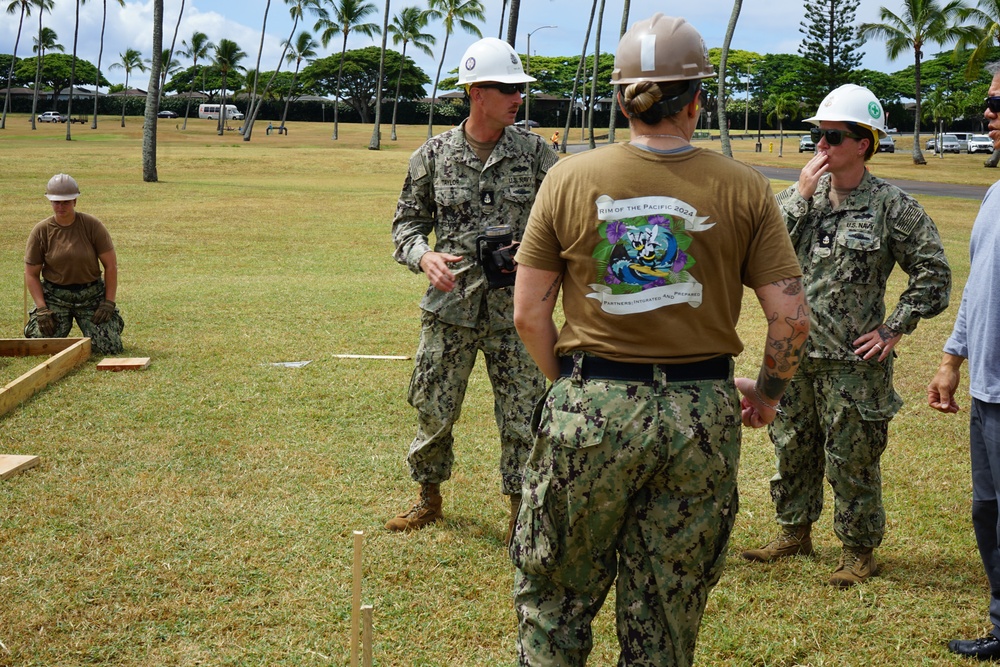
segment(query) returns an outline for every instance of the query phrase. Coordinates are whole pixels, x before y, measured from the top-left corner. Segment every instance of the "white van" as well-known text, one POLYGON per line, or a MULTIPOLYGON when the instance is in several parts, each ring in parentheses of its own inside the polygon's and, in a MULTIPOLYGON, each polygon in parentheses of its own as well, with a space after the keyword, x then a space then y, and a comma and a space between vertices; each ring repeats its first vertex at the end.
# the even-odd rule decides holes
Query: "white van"
MULTIPOLYGON (((217 120, 220 114, 220 104, 199 104, 199 118, 217 120)), ((237 106, 230 104, 225 105, 226 111, 226 119, 239 120, 244 120, 244 114, 238 110, 237 106)))

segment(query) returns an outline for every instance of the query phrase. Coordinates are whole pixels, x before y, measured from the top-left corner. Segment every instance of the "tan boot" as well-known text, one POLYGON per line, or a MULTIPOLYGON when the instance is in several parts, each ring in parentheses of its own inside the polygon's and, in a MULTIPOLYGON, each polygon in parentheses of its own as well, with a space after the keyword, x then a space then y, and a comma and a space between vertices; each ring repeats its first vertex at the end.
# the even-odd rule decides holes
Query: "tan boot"
POLYGON ((869 577, 878 574, 878 568, 872 548, 855 548, 844 546, 838 567, 834 572, 829 582, 831 585, 843 588, 847 588, 863 582, 869 577))
POLYGON ((513 494, 509 496, 510 500, 510 506, 511 510, 506 544, 507 542, 508 546, 511 542, 516 523, 518 513, 522 498, 521 494, 513 494))
POLYGON ((411 531, 418 530, 438 520, 443 518, 442 505, 442 498, 440 494, 438 484, 422 484, 419 498, 416 504, 408 510, 396 516, 385 524, 385 528, 391 531, 411 531))
POLYGON ((743 552, 742 557, 748 560, 762 562, 768 562, 797 555, 812 555, 813 551, 811 540, 811 524, 802 526, 782 526, 779 534, 772 542, 758 549, 751 549, 743 552))

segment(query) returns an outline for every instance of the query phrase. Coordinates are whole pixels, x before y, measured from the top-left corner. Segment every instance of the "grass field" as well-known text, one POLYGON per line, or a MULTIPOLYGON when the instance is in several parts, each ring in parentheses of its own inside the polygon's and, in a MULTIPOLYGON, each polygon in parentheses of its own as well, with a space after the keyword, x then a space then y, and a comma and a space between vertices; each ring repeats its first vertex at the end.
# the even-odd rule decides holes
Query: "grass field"
MULTIPOLYGON (((64 126, 44 125, 32 132, 26 117, 14 115, 0 135, 0 337, 21 336, 23 247, 31 226, 51 212, 42 194, 51 174, 67 171, 81 183, 78 210, 101 217, 115 238, 120 266, 118 302, 126 322, 124 356, 150 356, 152 367, 142 372, 97 373, 96 358, 1 419, 0 453, 41 455, 41 466, 0 483, 0 666, 347 665, 353 530, 365 530, 364 602, 374 605, 374 664, 392 666, 513 665, 515 625, 510 599, 512 572, 503 544, 508 508, 498 489, 498 452, 488 379, 477 367, 457 432, 457 468, 444 489, 446 521, 414 535, 387 534, 381 525, 415 497, 403 460, 414 420, 405 398, 412 361, 338 359, 334 354, 413 355, 419 327, 418 301, 426 282, 393 262, 389 227, 409 154, 425 138, 426 128, 404 127, 395 143, 384 125, 382 151, 368 151, 371 126, 341 125, 339 142, 331 141, 332 125, 291 123, 289 136, 266 136, 261 124, 248 144, 235 132, 218 138, 210 121, 160 122, 157 184, 141 179, 141 118, 101 117, 98 130, 76 125, 66 143, 64 126), (271 364, 309 360, 301 369, 271 364)), ((947 418, 925 407, 925 386, 936 368, 968 272, 967 243, 979 202, 926 196, 921 201, 939 225, 957 279, 950 309, 900 344, 896 383, 907 404, 892 424, 890 447, 882 460, 889 530, 878 556, 884 574, 851 591, 834 590, 825 584, 840 552, 826 511, 815 533, 817 556, 769 566, 751 565, 734 556, 710 600, 698 645, 698 664, 763 666, 960 665, 944 648, 948 638, 984 634, 988 594, 968 519, 970 493, 965 413, 947 418)), ((730 552, 766 541, 774 531, 768 489, 773 453, 764 431, 746 431, 741 472, 741 507, 730 552)), ((998 176, 976 156, 958 155, 912 167, 907 136, 898 138, 896 155, 878 154, 870 166, 880 176, 987 185, 998 176)), ((764 328, 749 294, 741 330, 748 347, 738 362, 741 374, 756 373, 764 328)), ((612 599, 598 619, 592 665, 612 665, 617 657, 612 599)), ((733 141, 737 159, 798 168, 808 159, 789 135, 783 156, 752 153, 754 141, 733 141)), ((0 358, 0 375, 10 382, 32 364, 0 358)), ((897 274, 890 288, 890 302, 905 284, 897 274)))

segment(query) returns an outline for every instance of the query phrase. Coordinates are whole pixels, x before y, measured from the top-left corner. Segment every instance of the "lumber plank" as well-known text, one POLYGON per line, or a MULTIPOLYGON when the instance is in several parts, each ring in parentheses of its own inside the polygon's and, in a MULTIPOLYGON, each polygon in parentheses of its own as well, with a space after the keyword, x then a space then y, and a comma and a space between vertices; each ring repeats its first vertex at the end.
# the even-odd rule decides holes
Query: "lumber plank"
MULTIPOLYGON (((72 344, 0 389, 0 416, 5 414, 52 382, 61 378, 78 366, 87 361, 91 353, 91 338, 79 338, 72 344)), ((43 341, 63 339, 35 339, 43 341)))
POLYGON ((140 358, 106 358, 99 362, 96 367, 97 370, 113 371, 130 370, 141 370, 149 367, 151 361, 151 357, 142 357, 140 358))
POLYGON ((64 350, 82 340, 83 338, 19 338, 15 339, 0 339, 0 356, 15 357, 53 355, 64 350))
POLYGON ((39 457, 34 455, 0 455, 0 480, 8 478, 19 472, 26 470, 35 466, 40 462, 39 457))

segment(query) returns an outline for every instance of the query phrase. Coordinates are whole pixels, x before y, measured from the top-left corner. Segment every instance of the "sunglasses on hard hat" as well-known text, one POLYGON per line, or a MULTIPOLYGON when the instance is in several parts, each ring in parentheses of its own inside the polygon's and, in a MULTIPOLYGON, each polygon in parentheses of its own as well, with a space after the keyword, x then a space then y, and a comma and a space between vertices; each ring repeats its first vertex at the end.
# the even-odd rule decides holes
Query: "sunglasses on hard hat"
POLYGON ((830 146, 835 146, 840 145, 845 137, 859 140, 863 138, 862 136, 845 130, 813 128, 810 131, 810 137, 814 143, 818 143, 824 136, 830 146))
POLYGON ((515 92, 523 95, 525 90, 525 83, 489 83, 474 86, 480 88, 490 88, 498 90, 502 95, 513 95, 515 92))
POLYGON ((985 98, 985 105, 988 110, 996 114, 1000 114, 1000 96, 990 96, 985 98))

